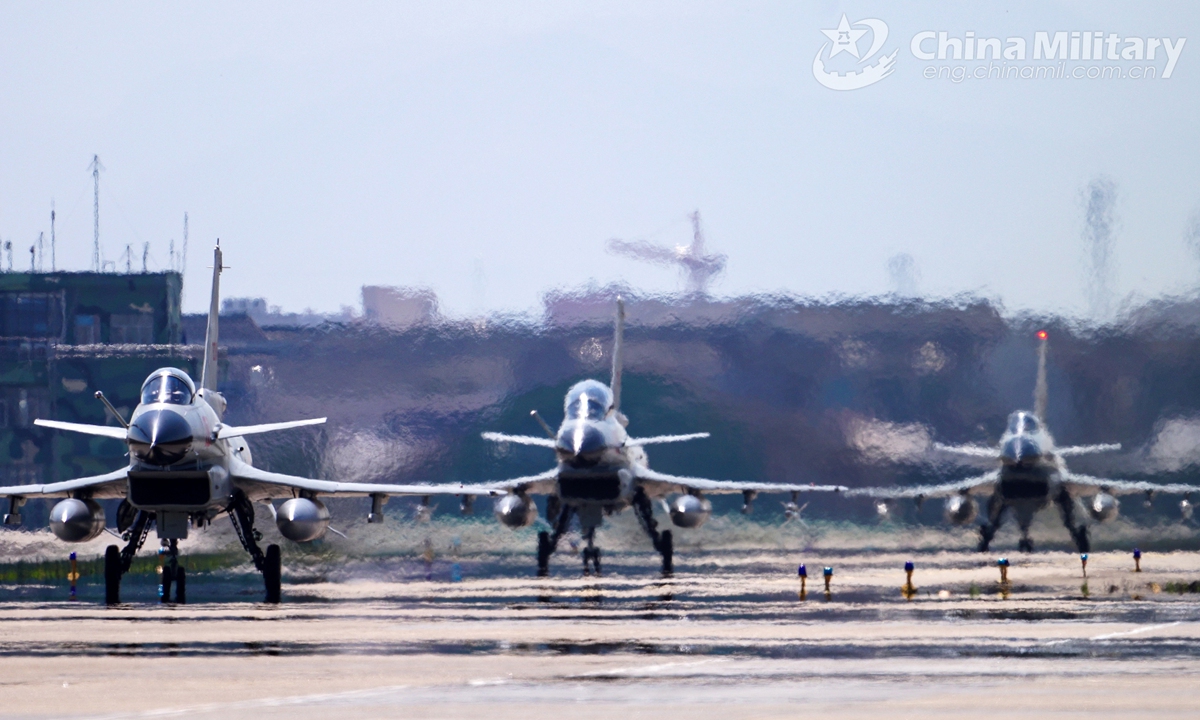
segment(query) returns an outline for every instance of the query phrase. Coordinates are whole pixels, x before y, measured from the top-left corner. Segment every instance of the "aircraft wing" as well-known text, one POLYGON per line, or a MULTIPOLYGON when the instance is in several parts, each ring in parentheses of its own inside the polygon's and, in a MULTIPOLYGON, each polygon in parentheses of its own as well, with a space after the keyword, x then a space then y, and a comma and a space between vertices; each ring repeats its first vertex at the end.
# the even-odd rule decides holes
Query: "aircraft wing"
POLYGON ((501 443, 510 443, 544 447, 552 449, 556 448, 556 443, 553 439, 533 436, 527 436, 511 435, 493 432, 483 432, 482 437, 486 440, 501 443))
POLYGON ((0 497, 68 497, 77 492, 88 491, 93 499, 123 498, 126 494, 129 467, 125 467, 107 474, 45 484, 0 487, 0 497))
POLYGON ((1073 473, 1064 473, 1062 478, 1072 492, 1077 495, 1088 495, 1104 492, 1115 495, 1121 495, 1137 493, 1156 493, 1177 494, 1200 493, 1200 486, 1175 483, 1171 484, 1161 484, 1144 481, 1133 481, 1101 478, 1073 473))
POLYGON ((999 449, 987 446, 965 445, 946 445, 939 443, 934 443, 933 447, 937 451, 973 457, 999 459, 1000 454, 999 449))
POLYGON ((325 423, 327 418, 312 419, 245 426, 235 426, 223 425, 218 429, 217 438, 239 437, 244 436, 325 423))
POLYGON ((701 432, 692 434, 672 435, 655 436, 644 438, 630 438, 626 440, 625 446, 641 446, 655 444, 681 442, 711 437, 709 432, 701 432))
POLYGON ((1075 456, 1105 452, 1121 451, 1122 444, 1095 444, 1097 445, 1075 446, 1071 446, 1056 448, 1054 452, 1061 457, 1075 456))
POLYGON ((728 481, 676 476, 661 473, 638 465, 635 469, 636 477, 651 497, 658 497, 672 493, 682 493, 692 489, 713 494, 743 493, 748 491, 759 493, 784 492, 842 492, 848 490, 845 486, 728 481))
POLYGON ((517 478, 502 481, 487 483, 485 487, 506 491, 539 494, 554 493, 559 471, 558 467, 536 475, 517 478))
POLYGON ((866 497, 874 499, 929 498, 945 497, 964 493, 978 495, 992 494, 993 490, 991 485, 999 479, 999 471, 993 471, 986 474, 952 482, 933 485, 865 488, 856 488, 846 492, 847 497, 866 497))
POLYGON ((34 424, 38 426, 104 437, 126 441, 128 436, 126 428, 85 424, 39 419, 35 419, 34 424))
POLYGON ((231 476, 241 485, 249 485, 247 495, 254 501, 275 498, 290 498, 296 496, 298 491, 306 491, 319 495, 332 495, 350 497, 378 494, 393 496, 421 496, 442 494, 463 495, 493 495, 502 493, 504 488, 490 485, 442 484, 422 484, 402 485, 378 483, 349 483, 309 479, 261 470, 232 457, 229 468, 231 476))

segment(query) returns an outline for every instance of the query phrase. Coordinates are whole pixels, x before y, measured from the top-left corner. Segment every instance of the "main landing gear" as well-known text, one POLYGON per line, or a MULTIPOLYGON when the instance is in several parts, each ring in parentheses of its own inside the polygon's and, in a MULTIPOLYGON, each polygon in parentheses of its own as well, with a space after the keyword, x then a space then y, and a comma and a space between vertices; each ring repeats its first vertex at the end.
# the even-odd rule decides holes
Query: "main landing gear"
POLYGON ((1083 554, 1090 552, 1090 542, 1088 534, 1088 528, 1083 523, 1075 524, 1075 502, 1066 489, 1062 488, 1055 500, 1059 508, 1063 523, 1070 533, 1079 553, 1083 554))
POLYGON ((978 546, 978 552, 987 552, 996 532, 1000 526, 1005 505, 1002 496, 998 493, 994 493, 989 500, 987 506, 987 518, 980 527, 980 542, 978 546))
POLYGON ((129 512, 133 508, 122 502, 122 507, 118 509, 118 530, 123 533, 122 538, 127 541, 124 549, 119 549, 117 545, 110 545, 106 548, 104 572, 105 582, 105 602, 109 605, 120 604, 120 585, 123 575, 129 571, 134 557, 145 541, 150 528, 150 524, 155 518, 154 514, 143 511, 129 512))
MULTIPOLYGON (((537 564, 538 562, 537 576, 542 577, 548 576, 548 565, 550 556, 554 553, 561 538, 567 532, 574 510, 569 506, 564 506, 554 503, 560 506, 557 515, 550 518, 554 524, 553 534, 544 531, 538 532, 537 564)), ((587 560, 585 555, 585 565, 587 560)))
POLYGON ((653 505, 642 489, 638 488, 633 500, 633 506, 642 527, 651 540, 655 550, 659 552, 662 558, 662 574, 667 575, 673 574, 673 537, 671 529, 660 532, 657 529, 657 523, 653 516, 653 505))
POLYGON ((243 546, 250 555, 256 567, 263 575, 265 587, 265 603, 278 604, 281 600, 281 558, 279 545, 269 544, 264 555, 257 543, 262 539, 261 533, 253 528, 254 516, 253 506, 244 494, 238 491, 228 510, 236 532, 243 546))

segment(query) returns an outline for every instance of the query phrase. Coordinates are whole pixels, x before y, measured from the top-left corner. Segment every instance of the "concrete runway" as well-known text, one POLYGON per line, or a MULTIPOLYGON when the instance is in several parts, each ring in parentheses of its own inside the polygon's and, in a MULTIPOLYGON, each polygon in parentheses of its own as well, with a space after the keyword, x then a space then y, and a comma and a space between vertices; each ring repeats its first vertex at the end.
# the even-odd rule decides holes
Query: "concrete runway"
MULTIPOLYGON (((1078 556, 1060 553, 1011 558, 1010 586, 1001 588, 994 557, 952 552, 916 556, 915 597, 903 598, 903 554, 826 554, 809 565, 809 596, 801 603, 794 566, 784 570, 774 551, 716 554, 669 579, 654 574, 654 556, 634 553, 612 558, 603 578, 579 578, 560 566, 558 576, 540 580, 518 573, 466 578, 463 582, 350 580, 285 584, 285 604, 274 608, 242 600, 164 606, 140 602, 109 609, 90 602, 10 602, 0 606, 0 717, 142 717, 253 718, 405 717, 654 717, 683 712, 690 718, 790 717, 816 712, 838 716, 1045 716, 1196 717, 1200 709, 1200 594, 1170 592, 1173 583, 1200 581, 1200 557, 1193 553, 1147 554, 1140 574, 1126 553, 1093 554, 1089 560, 1086 598, 1078 556), (821 593, 821 564, 835 567, 830 600, 821 593)), ((188 585, 198 597, 207 578, 198 575, 188 585)))

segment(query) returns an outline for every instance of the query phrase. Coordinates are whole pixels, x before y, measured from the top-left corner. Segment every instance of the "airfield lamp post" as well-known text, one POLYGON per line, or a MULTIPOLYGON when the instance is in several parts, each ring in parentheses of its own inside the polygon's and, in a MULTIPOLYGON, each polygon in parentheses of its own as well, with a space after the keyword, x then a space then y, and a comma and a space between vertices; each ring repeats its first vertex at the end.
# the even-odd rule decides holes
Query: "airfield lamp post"
POLYGON ((1002 557, 997 562, 997 566, 999 567, 1001 582, 1002 585, 1008 585, 1008 580, 1007 571, 1010 563, 1006 557, 1002 557))
POLYGON ((1142 554, 1140 549, 1136 548, 1133 551, 1133 558, 1135 562, 1135 572, 1141 573, 1140 561, 1142 554))
POLYGON ((801 585, 799 596, 800 601, 806 600, 807 595, 806 588, 807 570, 805 564, 800 564, 798 571, 798 575, 800 579, 801 585))
POLYGON ((906 561, 904 567, 906 575, 906 583, 903 589, 903 593, 906 599, 910 600, 916 595, 916 589, 913 585, 912 581, 912 577, 915 567, 914 563, 911 561, 906 561))
POLYGON ((77 583, 80 576, 77 566, 77 556, 76 552, 71 552, 69 556, 70 568, 68 575, 69 587, 69 596, 73 601, 77 596, 77 583))
POLYGON ((825 595, 827 600, 831 598, 831 583, 833 575, 833 568, 830 566, 825 566, 823 571, 825 590, 825 595))
POLYGON ((1084 553, 1080 555, 1080 558, 1082 569, 1083 576, 1086 580, 1087 576, 1087 570, 1088 554, 1084 553))

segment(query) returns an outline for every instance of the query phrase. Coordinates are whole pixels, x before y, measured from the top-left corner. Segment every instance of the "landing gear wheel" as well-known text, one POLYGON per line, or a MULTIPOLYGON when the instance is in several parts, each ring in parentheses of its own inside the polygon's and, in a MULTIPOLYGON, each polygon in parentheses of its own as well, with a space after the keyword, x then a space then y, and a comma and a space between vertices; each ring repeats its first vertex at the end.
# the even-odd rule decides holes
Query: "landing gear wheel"
POLYGON ((266 548, 263 573, 266 591, 266 597, 265 602, 271 604, 278 604, 281 600, 281 560, 280 549, 278 545, 272 544, 266 548))
POLYGON ((1081 525, 1072 533, 1079 552, 1085 554, 1090 551, 1090 542, 1088 532, 1088 527, 1081 525))
POLYGON ((169 603, 171 600, 171 592, 174 573, 174 569, 169 564, 162 567, 160 601, 162 603, 169 603))
POLYGON ((584 575, 590 575, 594 572, 595 576, 600 576, 601 572, 600 565, 600 549, 595 547, 583 549, 584 575))
POLYGON ((671 530, 666 530, 661 533, 659 550, 662 556, 662 574, 669 575, 673 573, 673 535, 671 530))
POLYGON ((186 577, 184 568, 179 567, 176 572, 175 582, 176 586, 176 603, 181 604, 186 604, 186 594, 185 590, 186 586, 186 577))
POLYGON ((120 603, 120 584, 122 573, 121 553, 117 545, 109 545, 105 552, 104 574, 105 582, 105 602, 109 605, 115 605, 120 603))
POLYGON ((548 565, 550 556, 553 552, 553 548, 550 540, 549 533, 545 531, 538 532, 537 565, 537 577, 544 577, 548 575, 548 565))

